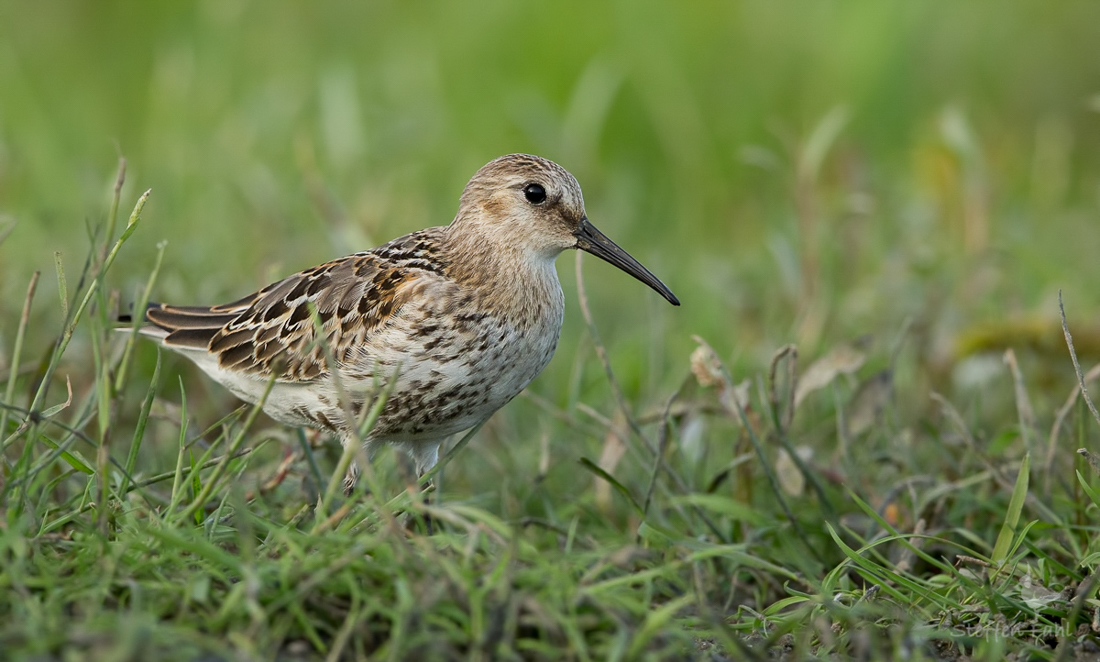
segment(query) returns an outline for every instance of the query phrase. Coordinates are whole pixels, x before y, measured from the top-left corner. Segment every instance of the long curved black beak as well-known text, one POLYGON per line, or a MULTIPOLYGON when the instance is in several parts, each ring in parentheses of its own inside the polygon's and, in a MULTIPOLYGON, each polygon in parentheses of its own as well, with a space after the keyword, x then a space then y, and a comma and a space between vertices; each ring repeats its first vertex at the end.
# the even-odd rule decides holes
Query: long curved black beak
POLYGON ((575 233, 577 240, 576 248, 594 255, 612 264, 646 284, 659 293, 673 305, 679 306, 680 302, 667 286, 636 260, 585 219, 581 223, 575 233))

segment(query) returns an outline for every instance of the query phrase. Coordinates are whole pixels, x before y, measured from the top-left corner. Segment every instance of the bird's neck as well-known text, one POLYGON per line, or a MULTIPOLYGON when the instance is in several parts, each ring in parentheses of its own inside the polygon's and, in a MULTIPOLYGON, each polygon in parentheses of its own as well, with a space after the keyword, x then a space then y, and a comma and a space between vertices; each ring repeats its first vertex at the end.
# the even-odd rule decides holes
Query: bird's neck
POLYGON ((485 308, 509 320, 518 327, 528 328, 556 318, 558 326, 564 309, 564 298, 555 267, 555 256, 539 255, 512 244, 505 244, 464 227, 462 232, 452 232, 448 242, 449 262, 448 276, 479 298, 485 308))

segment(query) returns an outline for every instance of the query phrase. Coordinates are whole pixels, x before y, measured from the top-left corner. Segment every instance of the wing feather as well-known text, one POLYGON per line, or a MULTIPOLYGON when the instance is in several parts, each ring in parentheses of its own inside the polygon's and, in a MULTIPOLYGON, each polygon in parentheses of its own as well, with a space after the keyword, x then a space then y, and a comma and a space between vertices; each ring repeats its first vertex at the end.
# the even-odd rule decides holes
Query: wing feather
POLYGON ((283 382, 309 382, 327 373, 323 346, 318 341, 309 303, 316 309, 324 339, 337 359, 343 361, 373 333, 390 322, 421 281, 442 276, 443 268, 429 248, 435 243, 431 229, 403 237, 374 250, 342 258, 302 271, 234 302, 211 307, 180 306, 149 304, 145 320, 167 334, 162 341, 167 347, 208 351, 223 369, 252 374, 263 380, 274 374, 283 382))

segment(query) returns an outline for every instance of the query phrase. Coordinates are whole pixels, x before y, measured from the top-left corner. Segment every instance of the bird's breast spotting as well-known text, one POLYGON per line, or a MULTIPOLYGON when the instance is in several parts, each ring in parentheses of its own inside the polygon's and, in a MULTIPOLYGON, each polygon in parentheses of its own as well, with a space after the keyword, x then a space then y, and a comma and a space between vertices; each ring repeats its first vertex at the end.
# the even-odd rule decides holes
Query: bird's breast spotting
POLYGON ((371 398, 383 383, 389 386, 389 396, 380 418, 370 436, 391 441, 414 441, 450 435, 480 423, 522 391, 549 363, 558 342, 564 305, 543 312, 541 317, 518 324, 513 320, 487 312, 482 306, 472 306, 443 314, 430 303, 401 313, 394 324, 378 335, 370 348, 359 356, 357 365, 345 367, 344 374, 360 376, 348 389, 371 398))

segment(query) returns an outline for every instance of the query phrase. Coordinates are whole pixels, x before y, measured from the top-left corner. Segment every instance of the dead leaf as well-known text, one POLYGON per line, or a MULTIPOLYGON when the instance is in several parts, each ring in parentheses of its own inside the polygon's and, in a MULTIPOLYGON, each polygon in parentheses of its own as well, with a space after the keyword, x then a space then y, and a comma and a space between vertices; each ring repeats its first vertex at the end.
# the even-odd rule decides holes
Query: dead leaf
POLYGON ((690 363, 692 372, 701 386, 717 388, 720 403, 733 420, 740 423, 739 408, 747 412, 749 408, 749 392, 752 382, 747 379, 740 384, 734 385, 727 369, 711 346, 699 336, 692 336, 699 345, 692 353, 690 363))
MULTIPOLYGON (((775 466, 778 481, 782 489, 791 496, 799 496, 803 493, 805 485, 805 478, 797 464, 785 448, 779 448, 775 466)), ((808 461, 812 456, 812 449, 805 447, 799 447, 794 450, 803 461, 808 461)))
POLYGON ((692 337, 699 345, 692 353, 690 360, 691 370, 699 384, 704 387, 717 387, 722 388, 730 385, 730 379, 727 370, 713 349, 699 337, 692 337))
POLYGON ((679 449, 689 460, 693 466, 697 466, 702 460, 706 449, 705 442, 706 418, 694 412, 686 416, 681 424, 679 449))
MULTIPOLYGON (((605 435, 604 443, 598 465, 602 469, 611 474, 625 453, 627 447, 623 441, 623 435, 627 434, 626 421, 621 410, 617 410, 612 426, 605 435)), ((597 507, 603 512, 609 512, 612 504, 611 497, 611 484, 598 477, 594 477, 597 507)))
POLYGON ((795 404, 796 408, 809 394, 830 384, 840 375, 853 373, 863 366, 866 359, 866 354, 854 345, 846 344, 835 348, 809 366, 799 379, 795 395, 795 404))

